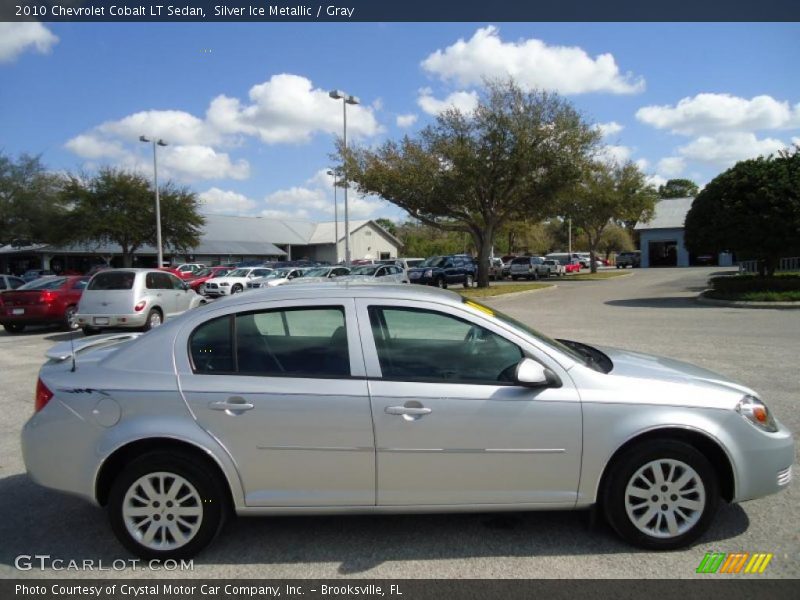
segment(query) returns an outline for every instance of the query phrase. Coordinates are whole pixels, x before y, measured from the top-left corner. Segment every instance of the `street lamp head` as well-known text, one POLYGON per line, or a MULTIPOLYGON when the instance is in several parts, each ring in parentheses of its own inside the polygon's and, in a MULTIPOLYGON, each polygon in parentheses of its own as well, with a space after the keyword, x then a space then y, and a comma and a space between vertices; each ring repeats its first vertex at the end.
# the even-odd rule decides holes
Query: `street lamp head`
POLYGON ((333 90, 329 92, 329 97, 336 100, 341 99, 345 99, 347 96, 344 91, 338 90, 333 90))
POLYGON ((159 139, 157 143, 157 145, 164 147, 166 147, 168 144, 161 139, 159 139))
POLYGON ((326 174, 330 176, 335 176, 335 172, 332 170, 330 169, 326 171, 326 174))
POLYGON ((353 105, 358 105, 360 102, 359 98, 351 95, 346 98, 345 102, 348 104, 353 105))
POLYGON ((147 143, 151 142, 150 141, 146 136, 142 135, 139 136, 139 141, 147 143))

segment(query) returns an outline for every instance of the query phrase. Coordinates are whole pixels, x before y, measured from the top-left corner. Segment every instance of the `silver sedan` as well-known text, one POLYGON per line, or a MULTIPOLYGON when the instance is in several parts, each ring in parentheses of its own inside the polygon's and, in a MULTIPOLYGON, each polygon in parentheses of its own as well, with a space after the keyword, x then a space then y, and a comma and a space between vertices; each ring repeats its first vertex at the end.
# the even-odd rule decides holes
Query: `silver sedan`
POLYGON ((114 532, 129 551, 146 558, 189 557, 204 548, 221 529, 226 516, 527 510, 600 508, 612 527, 628 542, 647 549, 666 550, 693 544, 711 524, 720 501, 742 502, 784 490, 792 477, 794 439, 753 390, 695 366, 654 356, 551 339, 497 311, 447 292, 420 286, 331 284, 282 287, 231 297, 186 313, 147 333, 97 337, 53 346, 36 382, 35 413, 22 430, 25 467, 34 481, 107 507, 114 532))

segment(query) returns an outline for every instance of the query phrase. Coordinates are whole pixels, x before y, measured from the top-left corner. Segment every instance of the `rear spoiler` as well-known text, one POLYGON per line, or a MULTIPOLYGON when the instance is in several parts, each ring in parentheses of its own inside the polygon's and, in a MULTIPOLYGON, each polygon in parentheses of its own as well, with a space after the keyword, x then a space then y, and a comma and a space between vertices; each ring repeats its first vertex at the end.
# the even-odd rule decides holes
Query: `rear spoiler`
POLYGON ((124 333, 110 334, 102 336, 94 336, 90 338, 84 338, 77 341, 68 341, 59 343, 51 347, 45 354, 47 358, 61 362, 70 358, 74 358, 81 352, 89 349, 114 345, 137 338, 143 334, 140 332, 126 332, 124 333))

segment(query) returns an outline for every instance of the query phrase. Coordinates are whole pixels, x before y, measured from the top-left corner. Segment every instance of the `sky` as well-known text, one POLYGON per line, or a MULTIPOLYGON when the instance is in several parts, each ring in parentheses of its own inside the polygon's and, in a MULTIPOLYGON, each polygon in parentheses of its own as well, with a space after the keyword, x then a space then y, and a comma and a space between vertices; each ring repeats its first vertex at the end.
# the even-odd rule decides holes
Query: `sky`
MULTIPOLYGON (((140 134, 163 139, 169 145, 158 150, 159 181, 168 178, 197 192, 204 213, 333 220, 333 180, 327 175, 336 136, 342 134, 342 102, 330 99, 327 91, 338 88, 361 99, 359 106, 348 106, 348 141, 368 147, 418 132, 448 105, 471 111, 486 80, 513 77, 524 88, 557 91, 603 132, 604 159, 636 162, 655 186, 675 177, 690 178, 702 186, 735 162, 800 144, 800 24, 420 23, 186 23, 0 23, 0 151, 8 155, 35 154, 52 170, 91 172, 103 165, 136 170, 152 177, 152 147, 138 141, 140 134)), ((348 194, 351 219, 387 217, 401 222, 405 213, 381 199, 348 194)), ((339 190, 339 219, 343 209, 339 190)))

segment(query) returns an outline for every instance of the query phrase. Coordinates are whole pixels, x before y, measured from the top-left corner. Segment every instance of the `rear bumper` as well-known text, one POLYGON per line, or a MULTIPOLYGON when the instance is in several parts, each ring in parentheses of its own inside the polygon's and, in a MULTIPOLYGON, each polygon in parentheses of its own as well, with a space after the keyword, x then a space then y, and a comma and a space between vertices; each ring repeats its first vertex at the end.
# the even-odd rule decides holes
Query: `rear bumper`
POLYGON ((112 328, 128 327, 132 328, 145 326, 147 319, 147 314, 144 310, 140 313, 118 315, 96 314, 89 314, 81 313, 77 315, 77 322, 80 327, 103 327, 112 328))
POLYGON ((0 324, 17 324, 22 325, 61 322, 64 318, 64 314, 63 310, 51 305, 27 305, 25 306, 6 306, 0 307, 0 324), (14 314, 14 311, 23 310, 23 314, 14 314))

